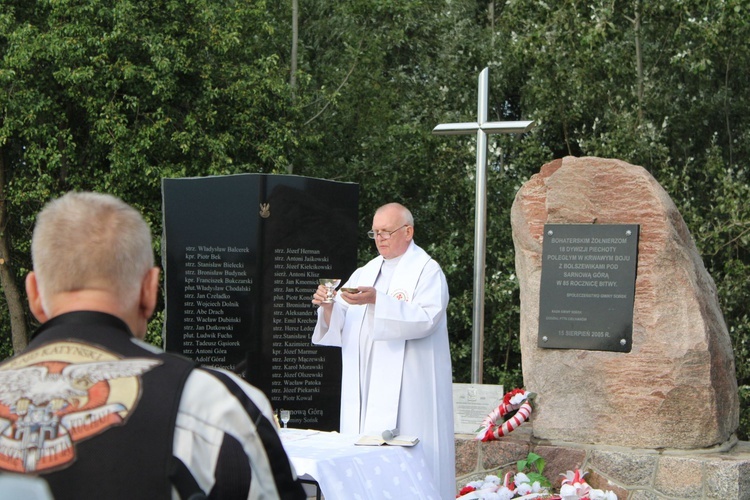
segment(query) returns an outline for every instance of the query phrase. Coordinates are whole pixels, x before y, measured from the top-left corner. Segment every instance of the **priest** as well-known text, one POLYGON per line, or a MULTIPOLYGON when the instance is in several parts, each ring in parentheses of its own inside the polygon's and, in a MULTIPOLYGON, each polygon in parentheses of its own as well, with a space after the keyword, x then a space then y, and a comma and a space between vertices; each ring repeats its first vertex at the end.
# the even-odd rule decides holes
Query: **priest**
POLYGON ((319 305, 318 318, 312 339, 315 344, 341 347, 342 354, 341 434, 381 434, 387 430, 399 429, 400 434, 418 436, 441 498, 455 498, 455 453, 452 390, 452 370, 448 338, 446 309, 449 297, 446 279, 438 263, 414 242, 414 223, 411 211, 397 203, 388 203, 375 212, 369 237, 374 239, 380 255, 355 271, 331 301, 326 303, 326 288, 321 285, 314 294, 312 303, 319 305))

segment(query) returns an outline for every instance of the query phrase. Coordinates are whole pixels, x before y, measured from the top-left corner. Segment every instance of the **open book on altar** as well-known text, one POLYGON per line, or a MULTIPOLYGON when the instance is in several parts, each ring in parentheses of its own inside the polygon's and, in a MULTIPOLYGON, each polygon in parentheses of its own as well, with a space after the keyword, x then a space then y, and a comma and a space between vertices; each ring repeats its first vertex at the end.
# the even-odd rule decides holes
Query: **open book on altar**
POLYGON ((414 446, 419 442, 419 438, 415 436, 397 435, 389 439, 384 439, 384 436, 372 435, 362 435, 355 443, 355 445, 368 446, 373 446, 388 445, 410 447, 414 446))

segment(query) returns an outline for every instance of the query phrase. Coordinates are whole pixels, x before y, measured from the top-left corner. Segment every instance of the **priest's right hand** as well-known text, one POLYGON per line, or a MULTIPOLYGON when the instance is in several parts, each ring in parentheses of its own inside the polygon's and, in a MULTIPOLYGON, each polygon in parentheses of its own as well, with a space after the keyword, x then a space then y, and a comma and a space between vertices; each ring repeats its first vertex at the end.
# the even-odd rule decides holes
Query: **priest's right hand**
MULTIPOLYGON (((332 302, 325 302, 327 295, 327 288, 323 285, 319 285, 312 298, 312 303, 316 305, 322 306, 325 308, 332 308, 333 304, 332 302)), ((334 297, 338 293, 334 290, 334 297)))

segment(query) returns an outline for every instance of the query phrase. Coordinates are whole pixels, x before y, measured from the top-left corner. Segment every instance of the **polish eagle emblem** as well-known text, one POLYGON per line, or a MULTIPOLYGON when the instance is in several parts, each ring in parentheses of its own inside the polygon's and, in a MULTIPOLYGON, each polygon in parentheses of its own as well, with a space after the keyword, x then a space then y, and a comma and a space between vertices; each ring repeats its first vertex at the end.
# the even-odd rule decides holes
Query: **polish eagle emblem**
POLYGON ((72 342, 61 342, 41 347, 0 366, 0 470, 19 472, 37 472, 61 468, 71 464, 75 458, 74 442, 92 437, 115 425, 122 425, 140 398, 140 376, 163 362, 147 358, 120 358, 110 352, 94 346, 72 342), (83 361, 83 359, 99 359, 96 361, 83 361))

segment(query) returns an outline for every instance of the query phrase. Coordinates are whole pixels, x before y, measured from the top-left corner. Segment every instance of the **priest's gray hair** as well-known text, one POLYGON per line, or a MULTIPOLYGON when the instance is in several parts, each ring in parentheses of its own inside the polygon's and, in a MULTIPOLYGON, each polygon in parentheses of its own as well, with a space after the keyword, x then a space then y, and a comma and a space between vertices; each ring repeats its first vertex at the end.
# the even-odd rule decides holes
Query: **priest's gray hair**
POLYGON ((383 205, 376 210, 376 213, 380 212, 387 209, 389 210, 393 209, 397 210, 401 213, 402 219, 402 223, 414 227, 414 220, 411 211, 404 206, 399 203, 394 202, 383 205))
POLYGON ((58 293, 96 289, 112 292, 126 304, 130 304, 138 300, 142 282, 148 270, 154 266, 154 260, 150 228, 139 212, 119 199, 111 195, 87 192, 70 192, 48 203, 38 215, 32 239, 32 259, 43 308, 47 312, 50 298, 58 293))

